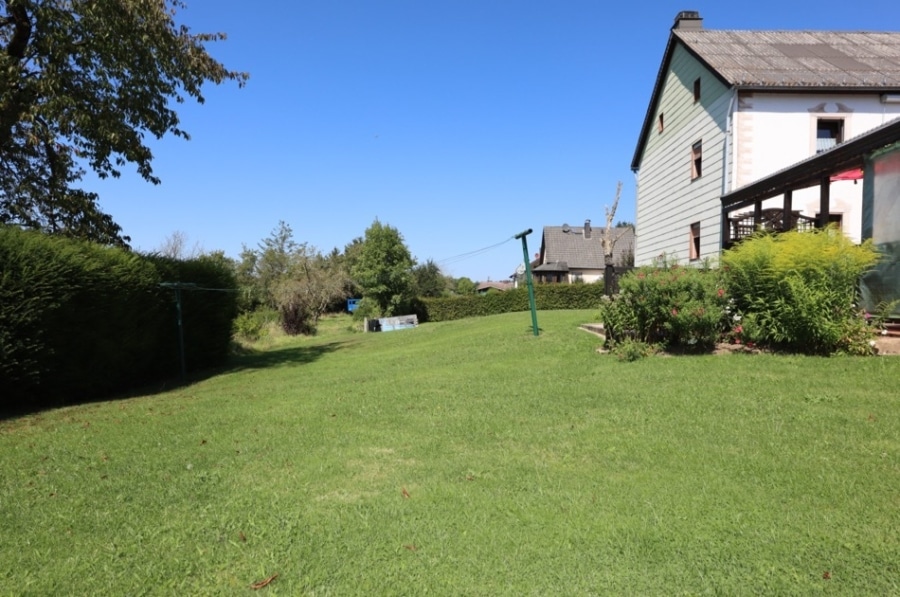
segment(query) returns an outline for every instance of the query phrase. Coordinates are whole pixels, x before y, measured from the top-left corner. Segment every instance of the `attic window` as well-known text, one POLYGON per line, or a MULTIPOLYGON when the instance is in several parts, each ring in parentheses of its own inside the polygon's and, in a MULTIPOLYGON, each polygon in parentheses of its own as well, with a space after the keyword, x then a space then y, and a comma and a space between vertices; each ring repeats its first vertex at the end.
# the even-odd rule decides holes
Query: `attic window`
POLYGON ((843 142, 844 138, 844 123, 843 119, 827 119, 821 118, 817 119, 816 140, 816 154, 821 153, 843 142))
POLYGON ((701 95, 701 78, 698 77, 693 84, 693 97, 695 103, 700 101, 701 95))
POLYGON ((658 132, 661 133, 664 131, 664 113, 660 113, 658 119, 658 132))
POLYGON ((693 144, 691 150, 691 180, 695 180, 702 176, 702 139, 693 144))

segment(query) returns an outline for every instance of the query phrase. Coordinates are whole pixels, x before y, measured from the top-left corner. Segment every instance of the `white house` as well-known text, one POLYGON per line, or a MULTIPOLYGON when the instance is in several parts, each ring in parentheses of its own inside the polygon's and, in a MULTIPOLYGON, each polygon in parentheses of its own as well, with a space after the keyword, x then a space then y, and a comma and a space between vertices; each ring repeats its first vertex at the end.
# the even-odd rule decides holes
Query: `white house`
POLYGON ((635 263, 641 265, 664 253, 687 261, 717 256, 722 248, 760 224, 777 229, 837 222, 850 237, 860 241, 862 225, 862 186, 856 183, 863 173, 854 170, 831 178, 826 202, 817 187, 795 191, 788 208, 781 198, 769 199, 754 211, 723 215, 721 198, 735 190, 900 117, 900 32, 774 31, 704 30, 699 13, 685 11, 675 17, 632 162, 637 184, 637 231, 635 263))

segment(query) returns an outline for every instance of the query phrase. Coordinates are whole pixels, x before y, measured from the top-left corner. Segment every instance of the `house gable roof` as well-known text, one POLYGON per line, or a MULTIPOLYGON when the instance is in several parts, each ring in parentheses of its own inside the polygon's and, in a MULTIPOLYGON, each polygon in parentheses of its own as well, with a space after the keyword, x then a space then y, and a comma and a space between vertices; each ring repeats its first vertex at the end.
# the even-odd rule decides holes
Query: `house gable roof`
POLYGON ((675 48, 680 44, 726 86, 742 90, 796 91, 893 92, 900 90, 900 32, 778 31, 684 29, 673 28, 671 32, 653 90, 631 165, 632 170, 639 170, 643 151, 675 48))
MULTIPOLYGON (((602 244, 604 228, 593 228, 590 238, 584 238, 584 227, 546 226, 543 229, 541 252, 544 264, 554 263, 564 265, 570 270, 601 270, 605 268, 605 263, 602 244)), ((613 238, 619 237, 613 252, 614 263, 621 263, 627 253, 634 250, 634 229, 630 227, 612 228, 613 238)))
POLYGON ((818 90, 871 90, 900 89, 900 32, 778 31, 702 30, 674 30, 673 34, 726 81, 740 89, 760 89, 795 90, 799 88, 810 88, 818 90))

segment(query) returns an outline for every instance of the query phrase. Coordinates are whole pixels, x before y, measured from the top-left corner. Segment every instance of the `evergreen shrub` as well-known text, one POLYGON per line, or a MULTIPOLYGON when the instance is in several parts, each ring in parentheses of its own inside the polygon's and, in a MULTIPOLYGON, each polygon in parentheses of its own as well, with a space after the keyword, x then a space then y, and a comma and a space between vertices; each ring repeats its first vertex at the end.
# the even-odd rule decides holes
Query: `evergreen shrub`
MULTIPOLYGON (((3 390, 0 394, 0 410, 31 409, 92 399, 178 373, 180 364, 173 292, 159 287, 160 281, 190 281, 207 288, 235 288, 233 274, 223 259, 201 258, 184 262, 140 255, 120 249, 3 226, 0 230, 0 376, 3 380, 3 390)), ((188 366, 192 369, 220 363, 228 354, 235 299, 234 293, 184 292, 185 340, 188 366)))

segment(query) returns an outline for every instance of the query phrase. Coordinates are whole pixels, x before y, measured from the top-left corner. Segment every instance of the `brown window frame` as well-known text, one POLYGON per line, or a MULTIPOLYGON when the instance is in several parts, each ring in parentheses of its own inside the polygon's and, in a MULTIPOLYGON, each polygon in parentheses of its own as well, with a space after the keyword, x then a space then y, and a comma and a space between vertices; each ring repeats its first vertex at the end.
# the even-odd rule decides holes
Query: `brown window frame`
POLYGON ((701 236, 700 235, 700 222, 695 222, 690 225, 689 232, 689 257, 690 261, 696 261, 700 259, 701 236))
POLYGON ((702 138, 691 145, 691 181, 696 180, 702 177, 702 138))

